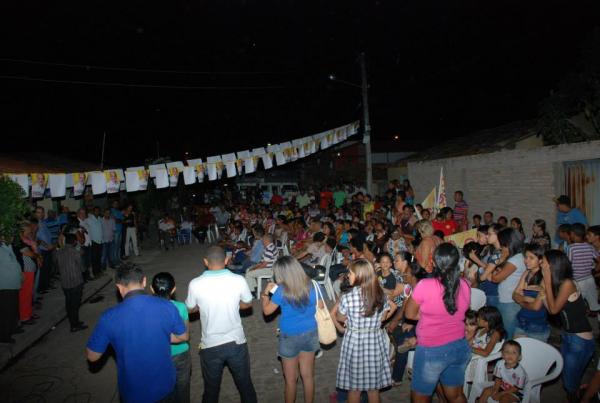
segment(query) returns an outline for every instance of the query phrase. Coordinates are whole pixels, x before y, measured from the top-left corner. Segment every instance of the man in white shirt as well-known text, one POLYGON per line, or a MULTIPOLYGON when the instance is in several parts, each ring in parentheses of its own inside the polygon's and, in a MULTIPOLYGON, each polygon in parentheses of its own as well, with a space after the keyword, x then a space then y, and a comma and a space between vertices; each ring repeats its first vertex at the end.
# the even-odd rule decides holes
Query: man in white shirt
POLYGON ((201 329, 200 357, 204 386, 203 403, 218 403, 223 370, 225 366, 229 367, 239 392, 242 403, 257 403, 257 398, 250 374, 250 362, 248 350, 239 312, 240 309, 247 309, 252 307, 252 296, 244 277, 232 273, 225 268, 228 260, 223 249, 217 246, 208 248, 204 262, 207 269, 202 275, 192 280, 189 285, 186 304, 190 312, 200 311, 201 329))

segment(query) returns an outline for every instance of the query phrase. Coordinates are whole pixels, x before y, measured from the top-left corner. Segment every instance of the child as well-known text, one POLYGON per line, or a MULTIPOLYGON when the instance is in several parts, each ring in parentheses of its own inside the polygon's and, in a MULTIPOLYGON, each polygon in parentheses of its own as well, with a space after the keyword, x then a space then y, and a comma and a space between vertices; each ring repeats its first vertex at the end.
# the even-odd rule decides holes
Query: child
POLYGON ((596 269, 596 260, 599 256, 599 252, 590 244, 585 242, 586 228, 583 224, 576 223, 571 225, 571 242, 567 254, 572 266, 573 277, 584 298, 588 302, 588 307, 592 312, 596 312, 600 311, 600 306, 598 303, 598 293, 592 272, 596 269))
POLYGON ((564 253, 568 255, 568 249, 571 242, 571 225, 569 224, 561 224, 558 228, 558 232, 559 238, 560 240, 558 249, 564 253))
POLYGON ((481 226, 481 222, 482 218, 481 215, 477 214, 474 214, 472 218, 473 225, 472 226, 473 229, 477 229, 481 226))
MULTIPOLYGON (((190 402, 190 389, 191 361, 188 342, 178 344, 171 344, 171 353, 173 364, 176 369, 176 384, 173 402, 190 402)), ((163 272, 156 274, 153 278, 151 288, 152 293, 157 296, 171 301, 175 306, 184 322, 187 330, 189 326, 189 319, 187 307, 184 303, 172 299, 176 290, 175 281, 172 275, 167 272, 163 272)))
POLYGON ((501 314, 497 308, 490 306, 485 306, 480 309, 477 314, 477 322, 479 328, 474 337, 471 344, 474 354, 486 357, 491 354, 496 344, 501 341, 505 333, 501 314))
POLYGON ((522 391, 527 381, 527 375, 523 367, 519 365, 521 358, 521 347, 519 343, 513 340, 509 340, 504 343, 502 349, 502 359, 497 362, 494 371, 494 385, 485 389, 478 401, 487 403, 490 397, 495 401, 503 403, 514 402, 521 402, 523 397, 522 391))
POLYGON ((242 241, 237 241, 235 245, 235 249, 234 249, 232 254, 233 258, 232 263, 234 265, 242 265, 245 260, 247 257, 246 252, 247 248, 245 243, 242 241))
POLYGON ((468 343, 471 344, 476 334, 478 329, 478 325, 477 312, 473 310, 467 310, 465 313, 465 337, 468 343))

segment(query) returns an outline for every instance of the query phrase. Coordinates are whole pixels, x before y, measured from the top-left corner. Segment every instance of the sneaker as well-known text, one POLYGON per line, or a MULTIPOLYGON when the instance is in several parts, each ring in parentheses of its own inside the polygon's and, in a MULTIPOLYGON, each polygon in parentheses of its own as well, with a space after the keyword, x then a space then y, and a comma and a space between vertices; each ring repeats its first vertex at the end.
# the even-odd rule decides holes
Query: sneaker
POLYGON ((88 326, 84 324, 79 324, 76 326, 71 328, 70 330, 72 333, 84 330, 88 328, 88 326))
POLYGON ((323 355, 323 350, 319 349, 316 354, 315 357, 317 359, 321 358, 323 355))

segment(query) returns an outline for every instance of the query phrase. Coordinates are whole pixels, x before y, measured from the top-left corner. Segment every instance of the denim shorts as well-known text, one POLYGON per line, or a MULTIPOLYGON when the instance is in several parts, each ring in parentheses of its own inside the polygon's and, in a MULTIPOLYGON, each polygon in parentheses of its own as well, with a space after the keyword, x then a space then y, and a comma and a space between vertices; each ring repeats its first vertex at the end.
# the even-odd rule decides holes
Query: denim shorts
POLYGON ((278 353, 281 358, 294 358, 299 355, 300 352, 314 352, 318 351, 320 347, 317 329, 311 331, 295 335, 287 335, 282 332, 279 336, 279 349, 278 353))
POLYGON ((472 356, 472 352, 466 340, 463 338, 441 346, 431 347, 417 346, 415 351, 411 389, 412 390, 422 395, 430 396, 434 391, 438 382, 447 387, 462 387, 464 382, 465 372, 467 366, 472 356))

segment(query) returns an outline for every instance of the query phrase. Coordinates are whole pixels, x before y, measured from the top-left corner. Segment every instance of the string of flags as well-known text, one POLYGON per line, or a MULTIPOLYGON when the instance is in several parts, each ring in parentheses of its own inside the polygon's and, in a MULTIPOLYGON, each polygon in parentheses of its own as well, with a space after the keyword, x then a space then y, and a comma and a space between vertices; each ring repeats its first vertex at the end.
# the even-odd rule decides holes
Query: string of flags
POLYGON ((324 150, 347 139, 347 137, 357 133, 360 125, 359 120, 349 124, 314 135, 285 142, 247 150, 208 157, 204 160, 200 158, 151 165, 99 171, 68 173, 6 173, 3 174, 21 186, 25 193, 24 197, 30 196, 34 199, 65 197, 67 188, 73 188, 73 197, 82 196, 89 184, 94 195, 117 193, 122 190, 129 192, 143 191, 147 189, 149 181, 152 179, 158 189, 178 186, 180 175, 185 185, 204 182, 205 178, 209 181, 219 180, 225 176, 231 178, 237 175, 255 173, 261 161, 264 169, 274 168, 274 159, 277 167, 308 156, 320 150, 324 150))

